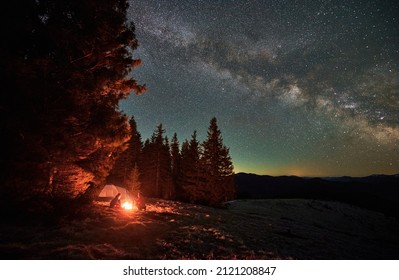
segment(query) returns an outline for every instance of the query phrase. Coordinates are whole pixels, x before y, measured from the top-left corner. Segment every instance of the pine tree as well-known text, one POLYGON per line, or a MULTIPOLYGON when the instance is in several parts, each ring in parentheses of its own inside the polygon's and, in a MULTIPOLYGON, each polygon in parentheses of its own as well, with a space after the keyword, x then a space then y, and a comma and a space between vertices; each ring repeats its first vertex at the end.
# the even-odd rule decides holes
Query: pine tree
POLYGON ((132 52, 137 46, 133 25, 126 22, 127 1, 115 0, 103 1, 89 0, 85 1, 71 0, 67 1, 29 0, 22 3, 12 1, 7 3, 3 19, 7 22, 7 30, 2 36, 3 46, 0 61, 0 73, 3 78, 2 93, 0 97, 0 131, 4 146, 7 147, 0 159, 0 197, 8 201, 17 200, 53 200, 53 206, 61 205, 56 201, 83 198, 91 199, 98 193, 117 155, 130 135, 127 117, 116 110, 120 99, 127 97, 132 90, 139 94, 145 89, 128 75, 140 62, 132 58, 132 52))
POLYGON ((178 195, 182 193, 182 191, 179 182, 179 175, 181 172, 181 156, 179 148, 179 144, 176 133, 174 133, 170 147, 171 151, 171 165, 172 181, 172 185, 173 193, 172 198, 174 198, 178 197, 178 195))
POLYGON ((137 163, 136 162, 134 168, 129 171, 127 177, 127 178, 125 181, 125 187, 128 191, 133 197, 138 197, 139 193, 141 192, 141 188, 140 173, 139 168, 137 163))
POLYGON ((203 202, 205 199, 203 180, 202 173, 202 168, 200 160, 200 145, 197 139, 196 131, 195 130, 189 143, 187 140, 183 143, 182 150, 182 159, 181 176, 180 183, 183 190, 184 198, 192 203, 197 202, 203 202))
POLYGON ((163 172, 161 172, 161 175, 163 179, 163 185, 161 185, 162 193, 162 198, 167 199, 172 199, 174 195, 175 191, 173 183, 172 174, 172 160, 170 150, 170 146, 169 142, 168 137, 165 137, 165 139, 163 149, 163 158, 161 166, 162 166, 163 172))
POLYGON ((176 191, 177 200, 178 199, 184 201, 190 201, 189 196, 186 190, 187 181, 187 177, 188 167, 190 166, 189 153, 189 143, 187 139, 182 143, 182 144, 180 156, 181 160, 181 163, 177 181, 178 181, 178 186, 179 186, 176 191))
POLYGON ((170 147, 167 139, 164 135, 165 131, 161 123, 154 132, 150 140, 147 140, 143 148, 143 152, 141 174, 141 179, 143 192, 145 196, 170 199, 173 192, 172 186, 171 165, 170 147))
POLYGON ((157 168, 156 167, 156 162, 154 156, 155 152, 154 151, 154 145, 148 138, 143 145, 142 154, 141 170, 140 179, 142 186, 142 191, 145 196, 152 197, 156 197, 156 192, 154 188, 155 180, 154 180, 157 168))
POLYGON ((212 118, 208 129, 207 138, 202 145, 203 149, 201 160, 202 165, 204 169, 204 180, 206 180, 207 198, 207 202, 210 204, 215 205, 233 198, 235 194, 235 190, 233 176, 233 167, 230 155, 229 154, 229 150, 223 143, 221 132, 218 127, 216 118, 212 118))
POLYGON ((129 121, 130 127, 130 137, 129 141, 125 145, 125 150, 118 155, 114 165, 107 179, 107 182, 127 188, 131 180, 131 174, 136 167, 137 167, 139 173, 139 166, 141 158, 141 154, 142 146, 141 136, 137 129, 137 125, 133 115, 129 121))

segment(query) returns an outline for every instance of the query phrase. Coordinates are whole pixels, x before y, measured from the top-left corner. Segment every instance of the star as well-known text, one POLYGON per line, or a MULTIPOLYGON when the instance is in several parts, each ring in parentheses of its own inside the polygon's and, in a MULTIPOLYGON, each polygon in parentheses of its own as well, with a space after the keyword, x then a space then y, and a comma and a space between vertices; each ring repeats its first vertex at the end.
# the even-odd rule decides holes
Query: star
POLYGON ((136 79, 148 85, 148 93, 141 96, 132 96, 120 103, 120 108, 129 115, 134 115, 143 138, 150 137, 157 124, 162 123, 171 137, 175 131, 181 140, 189 139, 193 131, 197 130, 199 140, 206 138, 206 127, 212 116, 217 117, 225 142, 229 147, 236 171, 275 175, 292 175, 321 176, 349 175, 358 176, 376 173, 393 174, 399 171, 399 84, 398 65, 399 33, 397 32, 399 8, 395 1, 369 1, 365 3, 333 1, 294 1, 181 1, 173 0, 165 2, 137 0, 131 2, 129 17, 135 24, 140 47, 133 55, 142 59, 144 64, 132 74, 136 79))

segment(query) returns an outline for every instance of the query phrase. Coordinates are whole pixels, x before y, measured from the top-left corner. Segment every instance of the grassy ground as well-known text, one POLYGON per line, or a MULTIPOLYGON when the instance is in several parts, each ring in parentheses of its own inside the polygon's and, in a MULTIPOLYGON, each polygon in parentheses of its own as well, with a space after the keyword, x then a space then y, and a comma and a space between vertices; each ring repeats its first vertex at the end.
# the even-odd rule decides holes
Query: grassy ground
POLYGON ((159 200, 149 201, 146 211, 127 211, 123 209, 112 209, 100 202, 95 205, 84 219, 66 221, 56 226, 14 225, 2 224, 0 235, 0 258, 5 259, 399 259, 399 221, 381 214, 342 203, 294 199, 292 200, 253 200, 232 202, 227 209, 218 209, 175 202, 159 200))

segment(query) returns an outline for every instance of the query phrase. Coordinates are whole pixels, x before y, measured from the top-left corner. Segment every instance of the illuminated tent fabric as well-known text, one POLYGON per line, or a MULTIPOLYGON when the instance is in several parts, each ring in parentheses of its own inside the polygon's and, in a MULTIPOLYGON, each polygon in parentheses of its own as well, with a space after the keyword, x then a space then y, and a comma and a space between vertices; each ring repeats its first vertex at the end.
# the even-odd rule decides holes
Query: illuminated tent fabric
POLYGON ((115 186, 117 185, 107 184, 109 185, 105 185, 101 192, 100 191, 99 197, 104 199, 105 198, 113 198, 119 193, 121 193, 121 200, 129 199, 130 197, 130 196, 126 189, 121 187, 115 186))

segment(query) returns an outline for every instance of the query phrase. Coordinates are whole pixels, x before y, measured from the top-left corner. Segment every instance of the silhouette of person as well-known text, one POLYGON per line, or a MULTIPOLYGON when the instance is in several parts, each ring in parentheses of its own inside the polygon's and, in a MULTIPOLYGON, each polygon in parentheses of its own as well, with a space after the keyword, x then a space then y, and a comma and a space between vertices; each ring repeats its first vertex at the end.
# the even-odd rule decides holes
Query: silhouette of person
POLYGON ((146 210, 146 204, 143 198, 140 194, 140 190, 137 195, 137 198, 135 200, 136 205, 139 210, 146 210))
POLYGON ((110 205, 110 207, 114 208, 122 206, 121 205, 120 199, 121 195, 120 193, 119 193, 111 200, 110 205))

